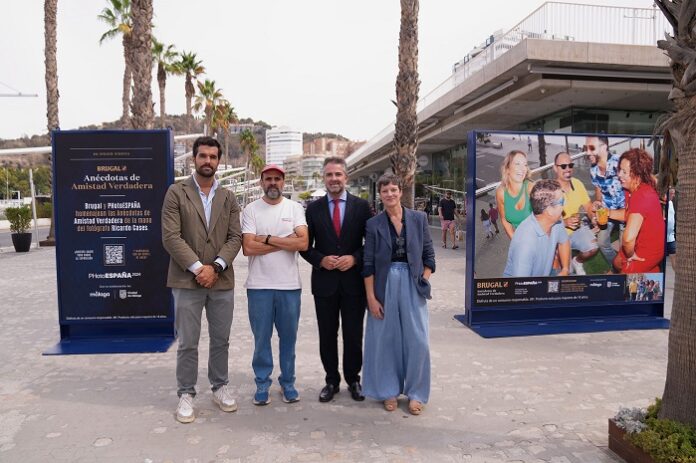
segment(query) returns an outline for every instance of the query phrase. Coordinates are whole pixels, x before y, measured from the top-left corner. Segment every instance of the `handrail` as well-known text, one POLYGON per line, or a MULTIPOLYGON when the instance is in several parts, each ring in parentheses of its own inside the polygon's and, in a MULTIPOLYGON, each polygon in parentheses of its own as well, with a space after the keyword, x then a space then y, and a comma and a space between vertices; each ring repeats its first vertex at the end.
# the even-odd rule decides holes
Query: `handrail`
MULTIPOLYGON (((51 153, 53 147, 49 146, 42 146, 40 147, 14 148, 6 149, 0 149, 0 156, 7 155, 36 154, 42 154, 51 153)), ((198 134, 193 134, 175 135, 174 138, 175 141, 194 139, 204 135, 202 132, 198 134)))

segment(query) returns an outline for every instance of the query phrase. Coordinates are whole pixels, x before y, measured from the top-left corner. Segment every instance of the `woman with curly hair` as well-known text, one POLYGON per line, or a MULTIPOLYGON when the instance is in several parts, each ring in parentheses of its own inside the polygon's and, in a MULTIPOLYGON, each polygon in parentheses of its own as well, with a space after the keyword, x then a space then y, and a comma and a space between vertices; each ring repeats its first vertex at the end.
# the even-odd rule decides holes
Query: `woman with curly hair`
POLYGON ((507 235, 511 239, 517 226, 530 215, 532 211, 529 199, 529 195, 534 183, 530 180, 527 156, 523 151, 513 150, 507 154, 501 166, 501 182, 496 191, 496 201, 500 220, 507 235))
POLYGON ((634 148, 623 153, 620 158, 618 175, 622 186, 626 193, 626 208, 622 217, 614 217, 622 211, 611 211, 611 218, 625 220, 626 224, 621 241, 621 248, 613 263, 614 269, 624 274, 633 273, 652 273, 660 271, 659 265, 664 257, 665 231, 665 224, 653 174, 653 158, 642 149, 634 148))

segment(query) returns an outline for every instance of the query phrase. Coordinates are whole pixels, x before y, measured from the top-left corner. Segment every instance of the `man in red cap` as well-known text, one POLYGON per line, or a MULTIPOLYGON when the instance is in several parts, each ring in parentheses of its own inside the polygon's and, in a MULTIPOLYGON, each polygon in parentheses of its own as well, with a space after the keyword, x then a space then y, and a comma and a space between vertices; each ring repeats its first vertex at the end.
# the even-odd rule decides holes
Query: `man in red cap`
POLYGON ((279 359, 281 374, 279 378, 282 400, 287 403, 299 402, 299 394, 295 387, 295 347, 300 314, 301 284, 298 266, 298 252, 308 248, 308 231, 303 206, 282 196, 285 172, 281 167, 272 164, 264 167, 261 173, 260 185, 264 193, 263 197, 251 203, 244 209, 242 219, 242 245, 244 255, 248 256, 248 277, 245 285, 247 290, 249 319, 255 342, 252 364, 257 389, 252 402, 257 405, 265 405, 270 402, 269 391, 272 381, 270 377, 273 370, 271 339, 274 325, 279 336, 279 359))

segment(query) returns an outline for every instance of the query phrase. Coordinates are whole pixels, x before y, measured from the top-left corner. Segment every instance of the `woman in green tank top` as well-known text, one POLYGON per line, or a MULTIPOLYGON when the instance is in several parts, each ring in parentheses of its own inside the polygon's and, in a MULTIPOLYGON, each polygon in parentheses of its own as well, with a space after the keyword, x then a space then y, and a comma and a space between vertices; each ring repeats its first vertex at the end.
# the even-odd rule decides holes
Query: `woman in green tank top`
POLYGON ((532 213, 531 205, 529 199, 529 194, 534 184, 529 177, 529 171, 526 153, 517 150, 513 150, 507 154, 501 166, 501 182, 496 191, 496 199, 501 221, 508 237, 512 238, 515 230, 520 223, 532 213))

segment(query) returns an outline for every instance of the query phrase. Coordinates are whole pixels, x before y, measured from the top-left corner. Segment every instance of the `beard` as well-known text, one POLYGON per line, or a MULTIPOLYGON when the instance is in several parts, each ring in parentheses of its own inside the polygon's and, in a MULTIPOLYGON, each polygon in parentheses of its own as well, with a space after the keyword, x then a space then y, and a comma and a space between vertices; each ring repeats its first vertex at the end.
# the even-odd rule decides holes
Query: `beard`
POLYGON ((343 192, 344 188, 342 184, 330 184, 328 185, 324 185, 326 186, 326 190, 330 192, 335 194, 343 192))
POLYGON ((209 178, 213 176, 215 176, 214 175, 216 171, 209 165, 205 165, 201 166, 196 166, 196 173, 203 177, 209 178))
POLYGON ((276 187, 270 186, 272 187, 269 187, 264 190, 264 194, 270 199, 274 200, 279 198, 281 195, 280 189, 276 187))

